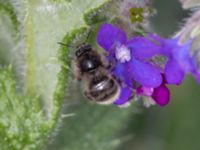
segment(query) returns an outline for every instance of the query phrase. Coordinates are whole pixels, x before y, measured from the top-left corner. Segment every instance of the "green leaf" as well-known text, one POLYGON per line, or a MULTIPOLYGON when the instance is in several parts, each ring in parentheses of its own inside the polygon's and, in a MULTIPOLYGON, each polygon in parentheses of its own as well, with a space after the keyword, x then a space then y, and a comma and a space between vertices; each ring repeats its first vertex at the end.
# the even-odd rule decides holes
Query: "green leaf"
MULTIPOLYGON (((89 105, 83 98, 79 97, 82 102, 78 102, 80 103, 70 108, 66 108, 63 110, 63 114, 71 114, 71 117, 67 116, 67 117, 62 119, 62 127, 57 127, 59 132, 57 133, 58 135, 52 139, 56 140, 48 146, 47 150, 81 150, 110 150, 115 149, 127 139, 128 137, 133 136, 132 133, 127 134, 123 135, 119 134, 122 130, 127 128, 127 123, 130 119, 131 115, 132 115, 136 112, 132 110, 136 110, 134 106, 124 109, 120 109, 114 106, 110 106, 106 107, 95 105, 89 105)), ((71 99, 74 100, 76 99, 71 99)))
MULTIPOLYGON (((61 1, 28 1, 24 5, 26 12, 24 23, 25 40, 26 46, 27 58, 26 85, 27 89, 29 93, 35 93, 39 94, 42 98, 46 113, 46 114, 49 119, 56 108, 53 105, 54 101, 53 100, 55 90, 58 82, 59 82, 57 76, 61 69, 62 64, 60 64, 60 60, 57 60, 57 56, 60 45, 57 43, 62 40, 65 35, 74 29, 85 25, 82 18, 83 13, 90 7, 94 7, 103 2, 102 0, 96 1, 89 0, 85 1, 75 0, 71 2, 61 1)), ((61 84, 66 84, 65 82, 61 84)))
POLYGON ((38 97, 27 95, 22 94, 16 91, 16 84, 14 80, 13 73, 10 67, 6 68, 1 68, 0 71, 0 135, 1 135, 0 139, 1 149, 4 150, 12 149, 13 150, 29 150, 43 147, 43 145, 46 140, 48 136, 49 126, 44 117, 40 104, 40 101, 38 97))
POLYGON ((13 54, 16 49, 14 48, 17 47, 16 42, 18 38, 17 39, 18 24, 17 17, 13 11, 12 5, 10 3, 6 2, 4 2, 4 3, 0 1, 0 38, 0 46, 1 44, 0 51, 1 55, 0 56, 0 64, 9 64, 15 61, 14 57, 13 59, 12 56, 12 52, 13 54))

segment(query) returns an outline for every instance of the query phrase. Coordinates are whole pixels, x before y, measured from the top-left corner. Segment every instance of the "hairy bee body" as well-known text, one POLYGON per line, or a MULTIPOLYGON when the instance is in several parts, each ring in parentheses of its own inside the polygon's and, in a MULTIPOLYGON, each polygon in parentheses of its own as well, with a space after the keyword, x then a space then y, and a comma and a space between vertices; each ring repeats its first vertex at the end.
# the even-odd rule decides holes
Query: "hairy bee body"
POLYGON ((120 88, 119 84, 116 80, 111 74, 108 68, 108 64, 104 63, 106 62, 103 58, 97 51, 93 50, 89 44, 82 44, 77 48, 76 55, 75 64, 77 77, 82 83, 85 96, 92 101, 93 101, 100 104, 110 104, 114 102, 119 96, 120 92, 120 88))

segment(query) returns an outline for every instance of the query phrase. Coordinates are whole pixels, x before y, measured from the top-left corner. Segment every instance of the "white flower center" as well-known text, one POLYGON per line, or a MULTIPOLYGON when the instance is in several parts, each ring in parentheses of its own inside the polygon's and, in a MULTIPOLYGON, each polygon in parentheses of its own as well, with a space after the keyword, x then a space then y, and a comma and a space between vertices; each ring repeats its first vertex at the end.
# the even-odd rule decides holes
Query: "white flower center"
POLYGON ((116 47, 115 55, 116 59, 117 59, 122 63, 124 63, 130 61, 131 57, 131 54, 129 49, 124 45, 120 45, 116 47))

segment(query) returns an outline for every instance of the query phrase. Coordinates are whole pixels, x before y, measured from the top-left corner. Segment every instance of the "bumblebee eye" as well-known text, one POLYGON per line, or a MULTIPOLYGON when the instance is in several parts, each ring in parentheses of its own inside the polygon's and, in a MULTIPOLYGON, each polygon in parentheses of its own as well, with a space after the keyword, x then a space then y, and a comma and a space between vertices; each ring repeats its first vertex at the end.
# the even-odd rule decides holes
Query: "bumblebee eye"
POLYGON ((94 70, 100 66, 101 64, 98 60, 90 59, 85 59, 81 64, 82 71, 87 72, 93 71, 94 70))

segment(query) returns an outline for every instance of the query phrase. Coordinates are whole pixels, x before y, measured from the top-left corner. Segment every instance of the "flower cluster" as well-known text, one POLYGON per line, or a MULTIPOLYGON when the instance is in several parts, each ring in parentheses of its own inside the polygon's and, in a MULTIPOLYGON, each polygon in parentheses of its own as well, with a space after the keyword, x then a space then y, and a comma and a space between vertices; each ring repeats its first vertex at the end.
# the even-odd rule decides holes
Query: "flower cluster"
POLYGON ((166 85, 169 84, 179 85, 183 81, 185 74, 190 73, 200 82, 200 73, 198 72, 197 65, 194 58, 190 55, 189 50, 191 46, 192 39, 184 44, 179 43, 179 36, 171 39, 165 39, 158 36, 154 34, 149 34, 146 36, 135 36, 129 39, 128 38, 123 30, 111 24, 105 23, 100 28, 97 35, 97 42, 108 54, 107 60, 116 62, 111 72, 114 76, 120 80, 121 86, 121 93, 118 99, 113 103, 120 106, 128 104, 133 96, 147 96, 152 102, 157 104, 161 106, 165 106, 169 102, 170 98, 170 94, 169 90, 166 85), (161 65, 159 65, 152 59, 156 57, 164 57, 166 61, 161 65))

